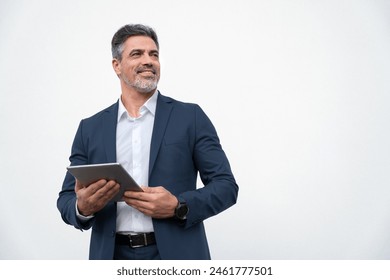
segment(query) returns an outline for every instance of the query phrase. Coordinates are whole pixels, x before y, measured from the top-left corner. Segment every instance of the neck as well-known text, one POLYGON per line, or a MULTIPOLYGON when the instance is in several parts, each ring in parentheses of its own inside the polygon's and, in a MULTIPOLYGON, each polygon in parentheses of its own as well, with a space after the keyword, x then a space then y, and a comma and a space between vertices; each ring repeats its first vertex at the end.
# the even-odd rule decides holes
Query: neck
POLYGON ((139 115, 139 110, 142 105, 152 96, 155 91, 156 90, 150 91, 152 92, 143 93, 133 90, 123 90, 123 87, 122 89, 122 93, 121 98, 122 102, 130 116, 134 117, 138 117, 139 115))

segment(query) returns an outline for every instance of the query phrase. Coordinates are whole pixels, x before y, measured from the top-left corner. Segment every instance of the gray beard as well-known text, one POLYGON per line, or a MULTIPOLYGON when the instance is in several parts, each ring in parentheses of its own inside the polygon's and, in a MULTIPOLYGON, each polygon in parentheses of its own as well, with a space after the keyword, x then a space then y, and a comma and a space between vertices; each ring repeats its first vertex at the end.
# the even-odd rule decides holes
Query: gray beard
POLYGON ((142 79, 138 78, 132 83, 125 78, 124 77, 124 82, 129 86, 134 88, 139 92, 144 93, 148 93, 156 89, 157 87, 158 81, 154 79, 142 79))

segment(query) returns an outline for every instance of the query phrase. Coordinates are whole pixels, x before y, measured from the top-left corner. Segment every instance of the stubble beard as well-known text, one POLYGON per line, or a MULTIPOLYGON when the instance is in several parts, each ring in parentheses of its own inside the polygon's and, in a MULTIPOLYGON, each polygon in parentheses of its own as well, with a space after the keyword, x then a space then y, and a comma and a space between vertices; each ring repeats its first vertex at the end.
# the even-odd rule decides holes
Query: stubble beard
POLYGON ((143 78, 137 77, 134 82, 129 81, 126 77, 123 77, 125 83, 130 87, 135 88, 138 92, 143 93, 149 93, 153 91, 157 88, 158 80, 156 77, 147 78, 143 78))

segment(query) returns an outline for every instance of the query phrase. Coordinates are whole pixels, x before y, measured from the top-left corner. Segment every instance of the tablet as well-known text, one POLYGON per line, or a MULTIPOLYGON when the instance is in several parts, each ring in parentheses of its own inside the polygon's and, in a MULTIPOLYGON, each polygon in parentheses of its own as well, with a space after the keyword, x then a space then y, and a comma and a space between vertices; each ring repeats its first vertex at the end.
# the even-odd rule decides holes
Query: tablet
POLYGON ((68 166, 67 169, 74 177, 84 185, 87 186, 101 179, 109 180, 113 180, 117 182, 120 186, 120 191, 111 201, 122 201, 123 193, 128 190, 137 191, 143 191, 130 175, 123 167, 120 163, 105 163, 103 164, 92 164, 88 165, 68 166))

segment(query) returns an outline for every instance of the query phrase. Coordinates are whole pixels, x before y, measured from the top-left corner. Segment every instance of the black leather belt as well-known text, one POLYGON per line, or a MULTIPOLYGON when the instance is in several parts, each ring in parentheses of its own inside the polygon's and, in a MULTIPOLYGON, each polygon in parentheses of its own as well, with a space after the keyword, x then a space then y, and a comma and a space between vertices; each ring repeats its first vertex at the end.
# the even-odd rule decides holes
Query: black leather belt
POLYGON ((151 245, 156 243, 155 236, 153 232, 151 233, 145 233, 134 235, 128 235, 116 234, 115 244, 120 245, 127 245, 131 247, 132 248, 137 248, 146 246, 151 245))

